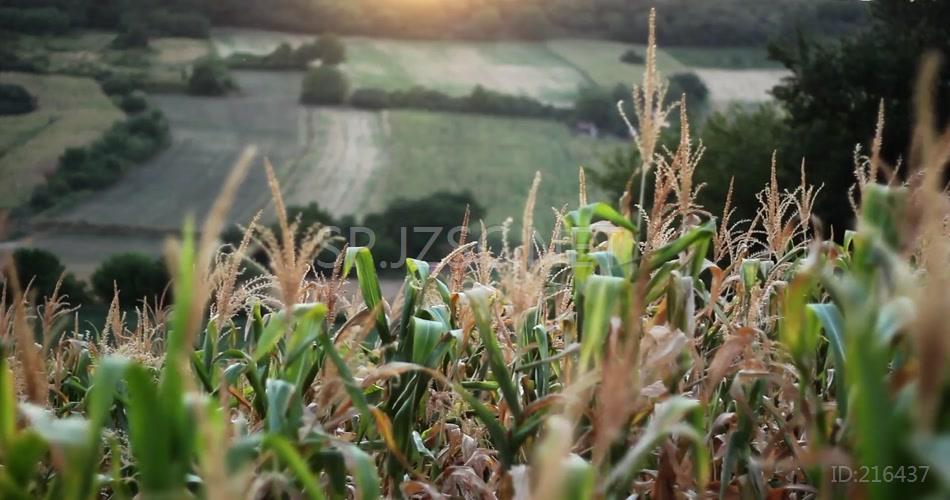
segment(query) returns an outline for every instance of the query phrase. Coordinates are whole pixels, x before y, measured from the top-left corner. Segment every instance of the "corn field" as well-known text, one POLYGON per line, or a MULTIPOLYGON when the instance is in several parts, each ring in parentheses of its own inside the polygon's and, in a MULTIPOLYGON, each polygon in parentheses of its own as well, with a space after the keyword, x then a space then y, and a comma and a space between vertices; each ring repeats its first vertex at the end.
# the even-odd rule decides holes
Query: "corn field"
POLYGON ((370 249, 346 248, 331 276, 315 275, 311 262, 333 238, 325 228, 301 228, 287 218, 280 191, 268 165, 279 231, 251 222, 240 245, 222 248, 215 239, 253 155, 240 160, 200 231, 186 222, 179 241, 168 244, 167 260, 173 280, 172 305, 140 304, 129 319, 116 298, 104 325, 80 325, 66 296, 32 297, 27 284, 6 279, 0 308, 0 497, 10 499, 177 498, 655 498, 945 498, 950 492, 950 388, 945 367, 950 349, 950 236, 943 168, 950 155, 950 133, 936 130, 932 101, 936 59, 925 59, 919 79, 914 150, 904 166, 886 165, 880 157, 883 115, 868 153, 855 153, 856 188, 850 193, 823 193, 802 174, 800 186, 779 186, 774 174, 759 196, 761 206, 755 219, 734 221, 728 199, 724 214, 710 214, 697 205, 693 173, 702 166, 702 145, 691 139, 685 112, 677 149, 659 147, 660 132, 681 103, 669 104, 651 35, 644 78, 632 97, 636 114, 626 118, 642 159, 618 205, 588 202, 582 170, 577 208, 558 211, 558 226, 545 244, 531 229, 539 178, 527 193, 521 245, 491 251, 484 237, 465 241, 439 263, 408 260, 401 295, 391 304, 384 300, 370 249), (856 229, 832 236, 810 213, 819 196, 852 196, 856 229), (251 248, 263 249, 270 267, 264 276, 244 278, 251 248), (350 298, 343 287, 347 279, 357 280, 360 294, 350 298))

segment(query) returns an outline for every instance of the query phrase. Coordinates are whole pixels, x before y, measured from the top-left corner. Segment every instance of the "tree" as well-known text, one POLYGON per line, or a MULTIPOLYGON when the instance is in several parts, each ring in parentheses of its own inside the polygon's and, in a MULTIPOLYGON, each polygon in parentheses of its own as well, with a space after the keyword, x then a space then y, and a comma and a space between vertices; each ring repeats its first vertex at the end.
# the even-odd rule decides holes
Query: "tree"
POLYGON ((307 104, 325 105, 330 104, 340 104, 344 102, 348 94, 349 84, 344 74, 337 67, 321 64, 320 66, 309 70, 302 83, 301 102, 307 104))
POLYGON ((8 84, 0 83, 0 116, 9 115, 24 114, 29 113, 35 110, 37 106, 36 100, 24 87, 14 84, 8 84))
POLYGON ((373 249, 374 255, 378 255, 377 262, 398 262, 400 257, 417 258, 436 260, 445 256, 453 248, 449 238, 458 238, 459 234, 451 234, 452 229, 461 226, 467 205, 470 210, 470 220, 475 221, 484 217, 485 209, 475 201, 471 193, 467 192, 457 193, 438 191, 424 198, 414 200, 396 199, 382 212, 368 215, 363 223, 375 232, 377 247, 373 249))
POLYGON ((325 34, 318 39, 317 44, 317 50, 324 65, 336 65, 342 63, 345 59, 345 46, 340 38, 332 34, 325 34))
POLYGON ((776 152, 776 165, 780 185, 791 189, 799 184, 800 176, 800 157, 785 143, 789 135, 789 130, 779 109, 774 105, 762 104, 750 109, 735 105, 722 112, 715 113, 707 119, 702 131, 702 140, 706 150, 696 171, 697 181, 706 184, 700 194, 700 203, 715 216, 721 214, 730 183, 734 179, 733 207, 737 210, 732 220, 753 219, 759 204, 755 195, 769 183, 772 153, 776 152))
POLYGON ((234 89, 236 86, 225 64, 221 61, 215 58, 203 58, 194 64, 191 74, 188 81, 188 92, 195 95, 213 96, 222 95, 234 89))
POLYGON ((97 268, 91 278, 93 290, 98 297, 106 302, 110 302, 113 298, 115 286, 118 288, 120 303, 124 306, 131 306, 144 299, 151 301, 162 296, 169 282, 169 277, 165 267, 161 261, 141 254, 133 253, 123 253, 110 256, 97 268))
POLYGON ((34 248, 19 248, 13 252, 13 261, 20 287, 30 286, 30 290, 38 301, 51 296, 58 282, 62 279, 59 292, 59 297, 65 297, 70 305, 80 305, 90 302, 91 298, 84 284, 73 275, 65 272, 65 268, 56 255, 46 250, 34 248))
MULTIPOLYGON (((774 89, 774 94, 788 112, 787 123, 790 129, 790 142, 806 160, 806 166, 810 180, 825 184, 825 191, 835 195, 819 197, 817 207, 820 217, 840 235, 843 228, 850 227, 853 217, 847 197, 841 195, 854 183, 852 157, 855 143, 863 143, 866 150, 874 131, 879 104, 883 102, 886 117, 883 157, 892 164, 908 156, 911 127, 913 86, 921 56, 928 50, 933 49, 950 56, 950 2, 927 0, 912 2, 901 0, 877 0, 871 4, 872 22, 869 28, 833 44, 807 40, 803 37, 771 45, 770 54, 792 71, 793 75, 774 89)), ((943 119, 950 114, 950 71, 945 63, 938 86, 937 116, 943 119)))

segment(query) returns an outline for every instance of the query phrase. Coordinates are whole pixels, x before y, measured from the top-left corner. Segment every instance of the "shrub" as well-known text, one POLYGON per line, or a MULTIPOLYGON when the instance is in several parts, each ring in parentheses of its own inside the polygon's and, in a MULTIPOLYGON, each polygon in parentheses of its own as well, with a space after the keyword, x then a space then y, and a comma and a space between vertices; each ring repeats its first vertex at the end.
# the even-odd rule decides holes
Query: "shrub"
POLYGON ((157 109, 136 114, 112 126, 104 135, 87 147, 67 149, 60 158, 56 169, 47 179, 46 186, 37 186, 30 198, 30 206, 36 210, 43 210, 51 207, 63 197, 75 191, 102 189, 115 183, 124 172, 133 164, 143 162, 154 155, 167 144, 169 135, 169 126, 163 114, 157 109))
POLYGON ((674 74, 670 78, 670 84, 668 94, 675 99, 684 94, 687 96, 687 102, 697 104, 704 103, 708 100, 709 91, 702 79, 692 72, 683 72, 674 74))
POLYGON ((69 28, 70 23, 68 15, 53 7, 29 8, 20 8, 0 7, 0 31, 4 30, 34 34, 60 34, 66 32, 69 28))
POLYGON ((319 49, 316 42, 307 43, 295 49, 285 42, 281 44, 268 55, 259 55, 243 53, 232 54, 227 60, 228 65, 235 68, 271 70, 302 70, 307 68, 311 63, 320 58, 319 49))
POLYGON ((305 104, 325 105, 330 104, 340 104, 344 102, 348 94, 349 84, 344 74, 336 67, 324 64, 310 70, 304 77, 300 101, 305 104))
POLYGON ((17 272, 17 277, 20 285, 23 289, 28 285, 38 301, 51 296, 58 282, 62 278, 59 293, 60 297, 66 297, 71 305, 77 305, 89 303, 91 299, 84 283, 71 274, 65 272, 65 268, 56 255, 46 250, 35 248, 18 248, 13 253, 13 262, 17 272))
POLYGON ((566 115, 565 111, 541 102, 527 96, 516 96, 488 90, 477 85, 468 96, 451 96, 443 92, 422 87, 414 87, 408 90, 387 92, 381 89, 365 88, 354 90, 348 102, 355 107, 366 109, 401 108, 495 115, 548 118, 561 118, 566 115))
POLYGON ((221 61, 215 58, 204 58, 193 65, 188 81, 188 92, 193 95, 216 96, 226 94, 237 87, 229 72, 226 65, 221 61))
POLYGON ((620 60, 625 63, 630 64, 637 65, 641 65, 645 63, 645 59, 643 55, 638 51, 634 49, 628 49, 621 55, 620 60))
POLYGON ((113 299, 115 286, 118 286, 120 303, 124 305, 138 304, 143 298, 150 302, 162 296, 169 282, 169 278, 164 265, 162 261, 145 255, 134 253, 123 253, 110 256, 100 264, 93 274, 91 280, 93 290, 100 299, 108 303, 113 299))
POLYGON ((118 72, 108 72, 98 78, 99 84, 104 93, 111 96, 128 94, 136 90, 140 90, 144 87, 145 81, 144 77, 140 73, 118 72))
POLYGON ((0 116, 7 115, 25 114, 34 111, 37 106, 36 100, 25 88, 19 85, 0 83, 0 116))
POLYGON ((384 90, 375 88, 361 88, 353 91, 349 98, 350 105, 358 108, 376 110, 388 108, 392 105, 389 98, 390 94, 384 90))
POLYGON ((149 45, 149 36, 148 29, 145 23, 140 21, 130 21, 123 24, 120 32, 113 40, 110 45, 111 48, 124 50, 126 49, 147 48, 149 45))
POLYGON ((48 55, 44 53, 24 55, 11 50, 6 50, 0 46, 0 71, 28 72, 35 73, 43 72, 49 63, 48 55))
POLYGON ((148 106, 147 100, 145 94, 140 91, 134 91, 118 98, 118 104, 121 109, 127 113, 132 114, 138 113, 144 111, 148 106))
POLYGON ((390 203, 384 211, 366 216, 363 224, 372 229, 376 235, 378 248, 374 249, 374 254, 378 254, 378 262, 397 263, 404 257, 437 260, 453 249, 448 239, 451 230, 460 226, 463 220, 466 208, 470 208, 470 220, 475 221, 484 217, 485 209, 474 198, 470 192, 456 193, 441 191, 417 200, 397 199, 390 203))
POLYGON ((325 34, 318 39, 314 52, 319 53, 322 62, 326 65, 336 65, 342 63, 345 59, 345 46, 341 39, 335 35, 331 34, 325 34))

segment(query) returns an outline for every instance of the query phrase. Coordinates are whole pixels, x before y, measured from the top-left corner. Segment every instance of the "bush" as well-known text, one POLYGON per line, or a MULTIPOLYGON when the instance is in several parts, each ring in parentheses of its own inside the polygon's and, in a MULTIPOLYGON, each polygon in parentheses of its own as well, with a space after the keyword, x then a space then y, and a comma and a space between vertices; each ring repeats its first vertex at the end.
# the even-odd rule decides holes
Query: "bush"
POLYGON ((281 44, 268 55, 259 55, 243 53, 232 54, 227 61, 229 66, 236 68, 247 69, 278 70, 304 70, 314 61, 320 58, 319 49, 316 42, 307 43, 295 49, 285 42, 281 44))
POLYGON ((364 88, 355 90, 350 97, 349 102, 352 106, 365 109, 401 108, 495 115, 547 118, 561 118, 566 115, 565 111, 525 96, 516 96, 488 90, 477 85, 468 96, 451 96, 443 92, 421 87, 414 87, 405 91, 386 91, 374 88, 364 88))
POLYGON ((188 81, 188 92, 193 95, 214 96, 223 95, 236 88, 236 85, 230 74, 226 65, 220 60, 213 58, 205 58, 195 63, 188 81))
POLYGON ((143 76, 137 73, 117 72, 111 72, 105 74, 98 79, 100 87, 104 93, 111 96, 120 95, 125 95, 137 90, 142 90, 145 82, 143 76))
POLYGON ((645 60, 644 56, 640 54, 640 52, 634 49, 628 49, 621 55, 620 60, 621 61, 628 64, 639 65, 645 64, 645 60))
POLYGON ((707 184, 701 194, 702 204, 715 214, 720 214, 722 209, 730 181, 734 177, 735 187, 732 204, 738 211, 733 220, 753 218, 758 204, 754 194, 769 181, 772 152, 778 151, 777 170, 779 184, 785 186, 798 185, 801 158, 795 156, 785 142, 790 132, 781 112, 776 106, 763 104, 748 110, 736 105, 723 112, 715 113, 707 119, 702 132, 702 141, 706 149, 702 159, 702 168, 697 170, 698 181, 707 184))
POLYGON ((48 55, 44 53, 38 54, 21 55, 11 50, 6 50, 0 47, 0 71, 26 72, 37 73, 43 72, 49 63, 48 55))
POLYGON ((66 32, 69 28, 70 22, 68 16, 58 9, 52 7, 32 8, 16 8, 0 7, 0 30, 4 30, 34 34, 60 34, 66 32))
POLYGON ((349 104, 358 108, 376 110, 383 109, 391 107, 390 94, 385 90, 374 88, 361 88, 355 90, 349 97, 349 104))
POLYGON ((372 229, 377 237, 376 246, 373 251, 378 257, 377 263, 399 263, 403 257, 438 260, 452 250, 452 244, 448 239, 453 228, 459 227, 463 220, 466 207, 470 207, 470 220, 475 221, 484 217, 485 209, 474 198, 470 192, 456 193, 441 191, 416 200, 396 199, 382 212, 368 215, 364 221, 364 225, 372 229), (437 231, 437 235, 433 239, 433 231, 437 231))
POLYGON ((327 34, 320 37, 316 44, 314 51, 318 53, 323 64, 328 65, 336 65, 342 63, 345 59, 345 46, 340 38, 332 34, 327 34))
POLYGON ((129 306, 139 303, 143 298, 151 302, 161 297, 169 283, 169 279, 165 266, 160 260, 136 253, 123 253, 110 256, 99 266, 93 274, 91 279, 93 290, 98 297, 107 303, 111 301, 114 295, 114 287, 118 286, 120 303, 124 306, 129 306))
POLYGON ((36 99, 24 88, 21 85, 0 83, 0 116, 9 115, 24 114, 29 113, 35 110, 37 106, 36 99))
POLYGON ((64 274, 65 268, 56 255, 46 250, 33 248, 17 248, 13 254, 13 261, 20 287, 24 288, 29 284, 31 291, 39 301, 51 296, 58 281, 62 278, 59 294, 60 297, 66 297, 71 305, 85 304, 92 301, 84 283, 71 274, 64 274))
POLYGON ((147 26, 143 22, 133 21, 124 24, 120 32, 110 44, 110 48, 125 50, 125 49, 146 48, 149 46, 149 35, 147 26))
POLYGON ((30 206, 37 211, 49 208, 62 198, 75 191, 98 190, 112 185, 131 165, 142 162, 153 156, 167 144, 169 135, 169 127, 167 121, 159 110, 142 112, 114 125, 99 139, 87 147, 67 149, 60 158, 56 169, 47 179, 46 185, 37 187, 30 198, 30 206))
POLYGON ((344 74, 335 67, 324 64, 309 71, 304 78, 300 101, 305 104, 325 105, 330 104, 340 104, 344 102, 348 94, 349 84, 344 74))
POLYGON ((709 91, 704 82, 695 73, 689 72, 676 73, 670 77, 670 84, 668 94, 673 98, 679 98, 680 95, 686 94, 688 103, 693 104, 701 104, 707 102, 709 91))
POLYGON ((127 113, 132 114, 138 113, 144 111, 148 106, 147 100, 145 94, 140 91, 134 91, 118 98, 118 104, 121 109, 127 113))

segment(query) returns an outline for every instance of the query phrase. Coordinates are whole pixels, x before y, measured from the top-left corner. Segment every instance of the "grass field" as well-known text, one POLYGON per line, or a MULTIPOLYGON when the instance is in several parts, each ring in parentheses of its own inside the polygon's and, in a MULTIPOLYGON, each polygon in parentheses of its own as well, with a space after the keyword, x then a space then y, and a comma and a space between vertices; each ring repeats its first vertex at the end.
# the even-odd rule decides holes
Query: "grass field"
POLYGON ((576 201, 578 190, 577 174, 580 166, 599 167, 599 157, 621 145, 620 141, 596 140, 573 136, 562 124, 538 120, 513 119, 404 111, 391 113, 388 118, 391 135, 387 142, 390 160, 373 191, 372 199, 377 208, 397 197, 416 198, 438 190, 471 189, 476 200, 489 208, 485 222, 490 225, 502 223, 507 216, 516 216, 518 225, 535 171, 542 172, 542 180, 538 194, 536 222, 543 234, 553 227, 552 208, 576 201))
MULTIPOLYGON (((418 85, 440 90, 455 95, 467 94, 476 85, 507 93, 526 95, 556 105, 569 105, 580 86, 592 83, 610 87, 619 83, 630 84, 641 79, 644 66, 621 63, 620 56, 629 48, 645 53, 644 46, 599 40, 559 39, 542 42, 512 41, 498 42, 420 41, 349 37, 345 39, 347 50, 347 61, 343 66, 354 87, 375 87, 390 90, 402 90, 418 85)), ((714 95, 760 100, 767 98, 761 88, 768 88, 780 78, 780 73, 758 70, 773 68, 760 49, 730 49, 678 48, 658 51, 658 69, 667 76, 684 71, 703 70, 714 95), (712 67, 715 72, 704 72, 712 67)), ((222 29, 213 31, 213 41, 216 52, 224 57, 238 51, 265 55, 284 42, 296 46, 312 40, 313 36, 254 30, 222 29)))
POLYGON ((713 48, 695 47, 669 47, 664 49, 665 53, 672 57, 685 66, 696 68, 736 69, 778 69, 783 67, 780 63, 768 59, 768 54, 766 50, 761 48, 737 47, 717 47, 713 48))
POLYGON ((549 103, 561 105, 569 104, 579 86, 589 82, 587 76, 550 51, 542 43, 513 42, 398 41, 381 39, 352 38, 347 40, 348 58, 346 70, 356 87, 378 87, 392 90, 408 88, 417 85, 436 89, 452 94, 466 94, 476 85, 511 94, 530 96, 549 103))
POLYGON ((43 176, 54 168, 59 157, 67 148, 84 145, 96 139, 117 120, 124 116, 92 79, 53 75, 41 75, 18 73, 1 73, 0 82, 21 84, 38 99, 38 110, 25 115, 0 117, 0 175, 4 180, 0 185, 0 208, 9 208, 17 205, 28 198, 34 186, 43 180, 43 176))
MULTIPOLYGON (((630 84, 641 81, 644 65, 632 65, 621 62, 620 57, 625 51, 632 48, 642 55, 645 55, 645 46, 633 45, 608 41, 573 39, 550 40, 545 44, 552 52, 587 76, 592 81, 603 86, 612 87, 619 83, 630 84)), ((662 50, 658 50, 657 57, 658 69, 667 76, 687 70, 682 64, 662 50)))

